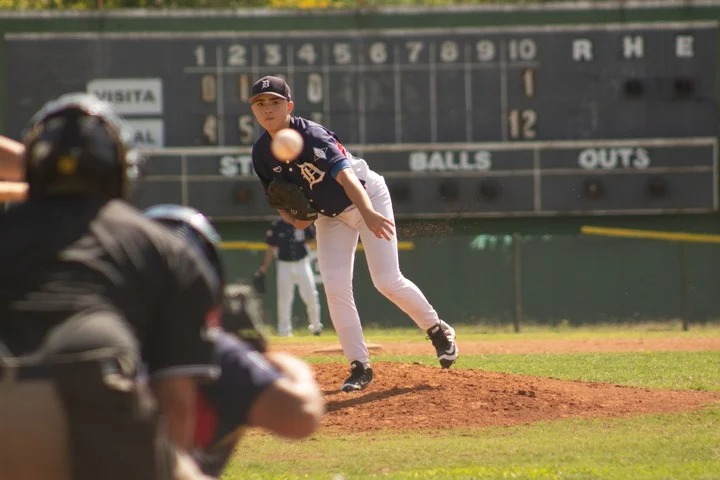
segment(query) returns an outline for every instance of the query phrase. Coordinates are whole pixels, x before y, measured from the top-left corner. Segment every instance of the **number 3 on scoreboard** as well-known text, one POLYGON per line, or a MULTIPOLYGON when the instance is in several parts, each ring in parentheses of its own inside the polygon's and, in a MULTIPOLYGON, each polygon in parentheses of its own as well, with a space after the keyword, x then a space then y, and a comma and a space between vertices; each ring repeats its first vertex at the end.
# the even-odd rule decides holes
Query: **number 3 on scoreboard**
POLYGON ((508 133, 510 139, 533 139, 536 137, 537 115, 535 111, 529 109, 525 110, 513 109, 508 112, 508 133))

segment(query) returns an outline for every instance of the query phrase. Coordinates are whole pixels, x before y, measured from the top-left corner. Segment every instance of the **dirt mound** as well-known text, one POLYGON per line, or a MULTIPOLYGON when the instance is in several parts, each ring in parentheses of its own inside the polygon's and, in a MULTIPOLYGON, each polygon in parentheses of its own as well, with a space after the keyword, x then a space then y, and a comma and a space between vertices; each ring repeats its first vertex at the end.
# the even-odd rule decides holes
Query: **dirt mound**
MULTIPOLYGON (((610 384, 559 380, 550 378, 506 374, 458 368, 446 370, 425 365, 384 362, 374 362, 375 380, 366 390, 349 394, 339 391, 339 387, 349 372, 345 365, 336 363, 313 365, 317 378, 324 392, 328 412, 323 422, 323 428, 367 432, 388 429, 458 428, 467 427, 502 426, 575 417, 610 417, 692 410, 720 401, 720 392, 677 391, 627 387, 610 384)), ((702 342, 697 346, 704 350, 708 345, 702 342)), ((387 349, 396 351, 401 349, 396 345, 387 349)), ((619 350, 627 351, 624 344, 619 350)), ((415 350, 414 345, 405 350, 415 350)))
POLYGON ((314 365, 318 381, 324 390, 328 412, 324 420, 324 427, 356 431, 371 431, 387 429, 460 428, 464 427, 503 426, 572 417, 608 417, 689 410, 720 401, 720 392, 675 391, 625 387, 609 384, 566 381, 546 378, 457 369, 444 370, 423 365, 381 362, 373 364, 376 380, 366 390, 349 394, 337 390, 348 372, 338 364, 314 365))

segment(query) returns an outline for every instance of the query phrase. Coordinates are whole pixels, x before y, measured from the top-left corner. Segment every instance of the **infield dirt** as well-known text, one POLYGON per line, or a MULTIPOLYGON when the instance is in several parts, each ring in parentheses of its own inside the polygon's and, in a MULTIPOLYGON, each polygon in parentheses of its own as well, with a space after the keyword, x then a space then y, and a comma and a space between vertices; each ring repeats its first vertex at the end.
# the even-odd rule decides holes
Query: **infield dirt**
MULTIPOLYGON (((426 365, 383 362, 374 362, 375 379, 371 386, 360 392, 347 394, 337 389, 348 373, 346 366, 335 363, 312 365, 324 393, 328 412, 323 421, 326 431, 334 430, 373 431, 384 429, 445 429, 487 426, 503 426, 566 418, 597 418, 693 410, 720 401, 720 392, 679 391, 628 387, 611 384, 560 380, 551 378, 507 374, 463 369, 461 359, 451 370, 444 370, 426 365)), ((534 340, 499 342, 459 342, 461 354, 595 352, 720 350, 720 338, 679 339, 642 339, 563 341, 534 340)), ((431 352, 429 344, 416 343, 391 343, 380 345, 379 352, 390 354, 421 354, 431 352)), ((302 356, 317 355, 318 346, 308 345, 283 345, 281 349, 302 356)))

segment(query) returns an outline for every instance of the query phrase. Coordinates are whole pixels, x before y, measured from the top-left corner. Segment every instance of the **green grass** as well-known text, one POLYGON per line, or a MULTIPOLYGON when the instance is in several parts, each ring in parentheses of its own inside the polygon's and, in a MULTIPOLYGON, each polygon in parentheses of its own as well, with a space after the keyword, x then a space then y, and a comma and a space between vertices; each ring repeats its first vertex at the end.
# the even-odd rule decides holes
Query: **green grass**
POLYGON ((717 479, 720 471, 720 408, 713 408, 700 412, 671 415, 658 415, 612 420, 573 420, 534 424, 527 426, 424 433, 380 433, 369 435, 316 435, 312 439, 298 442, 283 441, 268 435, 254 433, 244 440, 224 479, 361 479, 365 478, 422 479, 446 478, 463 479, 487 478, 540 479, 717 479))
MULTIPOLYGON (((289 441, 254 431, 241 442, 235 459, 222 479, 326 479, 330 480, 375 478, 406 479, 720 479, 720 407, 719 403, 703 410, 685 413, 588 420, 569 419, 520 426, 451 430, 443 430, 439 421, 437 430, 430 432, 325 433, 321 430, 309 440, 289 441)), ((457 367, 576 380, 608 382, 639 387, 720 391, 720 351, 700 352, 598 353, 511 355, 463 355, 457 367)), ((479 331, 479 327, 460 327, 463 337, 477 335, 488 341, 518 338, 646 338, 650 336, 720 336, 720 327, 706 326, 685 332, 656 326, 622 329, 607 327, 558 330, 548 329, 519 333, 479 331)), ((371 329, 367 334, 368 341, 425 341, 422 335, 408 329, 393 331, 371 329)), ((435 359, 430 356, 403 356, 373 355, 373 361, 421 362, 435 366, 435 359)), ((310 362, 345 362, 340 355, 309 357, 310 362)), ((292 343, 315 342, 318 338, 295 337, 292 343)), ((324 342, 337 343, 333 334, 322 337, 324 342)))
POLYGON ((654 388, 686 390, 705 390, 720 391, 720 352, 659 352, 625 353, 562 354, 546 355, 495 355, 467 359, 468 368, 481 368, 485 370, 541 376, 563 379, 613 383, 623 385, 654 388))

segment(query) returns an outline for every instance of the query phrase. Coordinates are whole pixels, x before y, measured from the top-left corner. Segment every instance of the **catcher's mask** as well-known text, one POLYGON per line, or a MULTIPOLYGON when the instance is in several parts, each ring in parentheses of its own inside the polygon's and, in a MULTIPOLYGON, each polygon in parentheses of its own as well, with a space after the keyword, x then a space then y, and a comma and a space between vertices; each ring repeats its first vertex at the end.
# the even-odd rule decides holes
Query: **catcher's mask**
POLYGON ((225 284, 224 271, 219 252, 221 237, 206 216, 194 208, 172 204, 161 204, 150 207, 144 211, 144 215, 159 222, 187 240, 199 249, 212 266, 218 277, 221 286, 225 284))
POLYGON ((133 133, 129 125, 118 116, 109 105, 93 95, 82 93, 69 93, 49 102, 34 115, 24 136, 25 152, 24 157, 26 181, 29 185, 29 198, 38 198, 56 195, 69 195, 96 193, 112 198, 128 198, 130 194, 130 184, 141 175, 143 159, 138 151, 132 148, 133 133))

